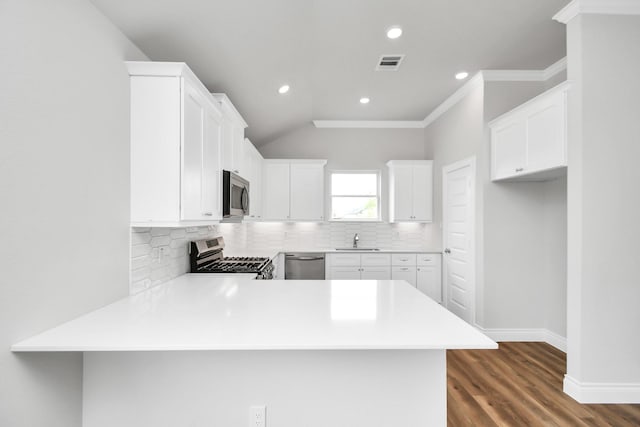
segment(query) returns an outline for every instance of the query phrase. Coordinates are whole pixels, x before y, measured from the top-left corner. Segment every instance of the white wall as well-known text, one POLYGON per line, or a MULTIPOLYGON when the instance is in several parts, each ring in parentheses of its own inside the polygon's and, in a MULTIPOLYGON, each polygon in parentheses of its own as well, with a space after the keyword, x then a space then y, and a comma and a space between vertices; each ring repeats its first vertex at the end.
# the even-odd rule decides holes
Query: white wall
POLYGON ((129 83, 123 60, 144 59, 143 55, 86 0, 5 0, 0 3, 0 142, 0 192, 2 203, 0 227, 2 269, 0 291, 0 426, 79 426, 81 422, 82 354, 13 354, 8 350, 11 344, 127 295, 129 267, 129 83))
POLYGON ((569 214, 568 319, 568 376, 576 381, 573 395, 583 401, 609 402, 622 401, 640 403, 640 309, 640 267, 638 252, 640 237, 640 200, 638 196, 640 146, 639 142, 640 128, 638 101, 640 97, 640 56, 631 41, 640 40, 640 16, 580 15, 567 24, 568 40, 569 78, 573 83, 569 96, 569 141, 568 210, 569 214))
POLYGON ((486 123, 547 89, 544 82, 488 82, 476 86, 468 95, 428 127, 425 134, 427 147, 432 146, 434 162, 434 210, 437 223, 442 222, 442 167, 472 156, 476 157, 477 178, 476 187, 476 269, 477 307, 476 320, 479 325, 491 329, 550 329, 563 337, 565 306, 555 301, 549 305, 549 299, 564 292, 565 282, 562 266, 567 260, 560 250, 566 243, 566 215, 566 204, 562 181, 551 183, 494 183, 490 181, 490 135, 486 123), (550 251, 559 258, 551 261, 550 251))
MULTIPOLYGON (((381 197, 382 218, 388 221, 388 177, 386 164, 387 160, 422 159, 430 159, 430 147, 425 147, 423 129, 319 129, 310 124, 269 143, 257 148, 265 158, 312 158, 327 159, 325 186, 329 189, 329 170, 382 170, 381 197)), ((325 201, 325 208, 329 209, 329 194, 325 201)))

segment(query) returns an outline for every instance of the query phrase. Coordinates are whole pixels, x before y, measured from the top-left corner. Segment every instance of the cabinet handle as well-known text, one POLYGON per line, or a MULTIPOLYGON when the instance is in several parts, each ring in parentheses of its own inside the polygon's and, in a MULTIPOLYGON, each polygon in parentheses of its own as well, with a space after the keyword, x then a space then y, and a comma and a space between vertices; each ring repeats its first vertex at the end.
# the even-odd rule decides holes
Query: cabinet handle
POLYGON ((525 169, 521 168, 517 168, 516 167, 515 172, 521 172, 525 169))
POLYGON ((410 269, 406 268, 401 268, 402 271, 407 271, 410 269))
POLYGON ((401 258, 400 261, 408 261, 408 258, 401 258))
POLYGON ((204 212, 203 215, 206 216, 213 216, 213 213, 211 212, 204 212))

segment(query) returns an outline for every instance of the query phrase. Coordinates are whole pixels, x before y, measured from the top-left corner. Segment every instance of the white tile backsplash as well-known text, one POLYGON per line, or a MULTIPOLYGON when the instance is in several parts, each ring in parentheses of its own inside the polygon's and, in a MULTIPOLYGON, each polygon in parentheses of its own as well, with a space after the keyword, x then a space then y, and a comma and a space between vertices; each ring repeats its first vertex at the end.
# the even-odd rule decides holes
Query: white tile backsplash
POLYGON ((131 239, 131 262, 130 293, 134 294, 179 276, 189 271, 188 242, 195 240, 222 235, 228 248, 238 253, 248 249, 253 253, 262 249, 270 252, 275 248, 286 250, 320 250, 352 246, 354 233, 360 234, 359 246, 389 249, 416 250, 434 249, 433 242, 439 241, 433 237, 440 232, 434 224, 404 223, 397 224, 381 223, 289 223, 265 222, 263 223, 226 223, 208 227, 168 228, 132 228, 131 239))
POLYGON ((217 226, 208 227, 202 227, 176 228, 132 228, 131 235, 131 261, 130 284, 130 294, 134 294, 177 277, 189 271, 188 242, 210 236, 216 236, 220 234, 217 226))

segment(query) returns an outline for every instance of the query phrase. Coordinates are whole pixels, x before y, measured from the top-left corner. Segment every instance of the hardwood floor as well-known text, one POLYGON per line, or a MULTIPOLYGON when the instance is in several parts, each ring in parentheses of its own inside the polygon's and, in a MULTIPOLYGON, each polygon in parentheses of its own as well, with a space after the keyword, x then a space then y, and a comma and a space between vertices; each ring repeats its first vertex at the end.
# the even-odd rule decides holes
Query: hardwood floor
POLYGON ((452 427, 465 426, 592 426, 634 427, 640 426, 640 405, 581 405, 562 392, 562 383, 566 367, 566 358, 564 353, 545 343, 508 343, 500 343, 500 350, 452 350, 447 352, 448 400, 448 425, 452 427))

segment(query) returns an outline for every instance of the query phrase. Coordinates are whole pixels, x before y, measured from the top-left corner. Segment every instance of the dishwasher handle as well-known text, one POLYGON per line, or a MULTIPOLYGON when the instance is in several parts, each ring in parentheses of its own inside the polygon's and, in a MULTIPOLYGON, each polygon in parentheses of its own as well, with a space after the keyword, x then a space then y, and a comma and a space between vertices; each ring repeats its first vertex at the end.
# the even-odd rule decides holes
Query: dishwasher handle
POLYGON ((308 261, 318 260, 322 260, 325 258, 323 257, 303 256, 286 255, 286 259, 287 258, 291 260, 308 261))

